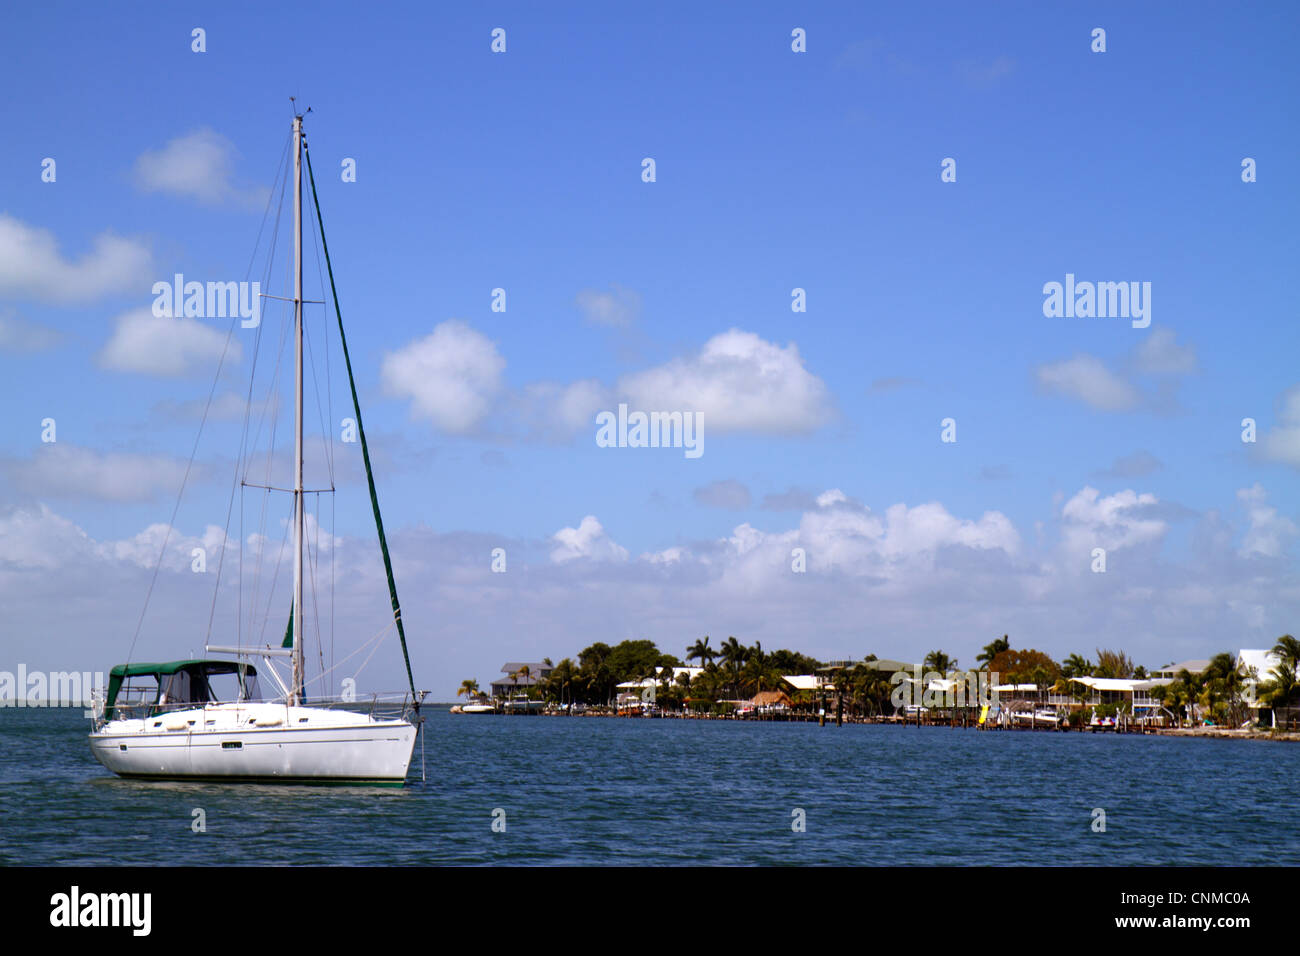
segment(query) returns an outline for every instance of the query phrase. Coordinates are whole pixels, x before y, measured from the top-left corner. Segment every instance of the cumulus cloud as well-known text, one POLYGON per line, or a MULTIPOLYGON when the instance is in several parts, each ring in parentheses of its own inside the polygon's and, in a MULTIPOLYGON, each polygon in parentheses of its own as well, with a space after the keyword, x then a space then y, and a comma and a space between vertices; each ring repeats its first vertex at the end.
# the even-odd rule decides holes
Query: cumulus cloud
POLYGON ((1090 554, 1093 548, 1100 547, 1111 550, 1155 542, 1165 535, 1168 525, 1164 520, 1150 516, 1150 510, 1160 503, 1155 495, 1128 489, 1103 497, 1098 490, 1087 485, 1066 502, 1061 511, 1064 544, 1067 552, 1090 554))
POLYGON ((146 374, 165 377, 184 377, 212 367, 225 355, 227 364, 237 364, 243 354, 239 342, 229 335, 229 330, 222 330, 190 317, 155 316, 150 308, 142 307, 117 316, 112 335, 97 355, 97 361, 102 367, 116 371, 146 374))
POLYGON ((633 324, 639 317, 641 310, 641 296, 635 291, 612 283, 609 290, 583 289, 576 295, 576 303, 590 324, 616 327, 625 327, 633 324))
POLYGON ((1134 351, 1132 361, 1133 368, 1140 374, 1155 375, 1186 375, 1197 371, 1197 360, 1194 347, 1176 344, 1176 335, 1170 328, 1154 328, 1134 351))
POLYGON ((614 402, 612 392, 597 379, 577 381, 566 385, 552 382, 540 382, 527 385, 519 392, 514 403, 518 421, 531 433, 551 440, 564 440, 585 429, 592 428, 596 413, 601 410, 610 408, 614 402))
POLYGON ((135 180, 138 187, 145 192, 158 192, 195 199, 208 205, 235 204, 247 206, 260 206, 266 201, 268 189, 241 187, 233 183, 233 167, 237 152, 230 141, 209 128, 202 128, 171 140, 159 150, 147 151, 138 157, 135 166, 135 180))
POLYGON ((699 413, 710 432, 741 431, 771 434, 810 433, 831 418, 831 398, 825 383, 806 369, 794 342, 782 347, 765 341, 755 334, 734 329, 711 338, 698 352, 622 378, 612 387, 592 378, 566 383, 540 381, 507 391, 501 380, 506 361, 489 339, 456 319, 438 325, 432 334, 387 355, 380 371, 386 393, 410 401, 413 415, 448 431, 464 433, 487 430, 489 419, 496 415, 501 433, 563 441, 594 427, 595 414, 626 402, 632 411, 699 413))
POLYGON ((381 378, 387 394, 410 400, 413 414, 448 432, 464 433, 473 431, 489 413, 501 390, 501 378, 506 363, 491 340, 459 320, 449 320, 437 326, 431 334, 384 356, 381 368, 381 378))
POLYGON ((0 464, 9 480, 17 489, 28 494, 45 498, 91 499, 124 503, 153 500, 160 495, 174 495, 181 485, 186 465, 184 461, 164 456, 114 452, 102 452, 61 441, 40 445, 30 459, 4 459, 0 464))
POLYGON ((1239 548, 1239 554, 1244 557, 1258 556, 1274 558, 1282 556, 1286 545, 1297 533, 1297 526, 1293 521, 1279 514, 1277 509, 1267 504, 1267 494, 1260 484, 1256 483, 1252 487, 1238 490, 1237 499, 1246 512, 1249 523, 1239 548))
MULTIPOLYGON (((592 515, 542 541, 398 526, 388 533, 408 630, 440 636, 412 643, 412 667, 449 698, 463 675, 489 676, 503 659, 571 656, 595 640, 644 637, 679 655, 691 635, 719 632, 829 658, 875 653, 913 661, 938 645, 967 661, 993 636, 1009 633, 1015 646, 1035 646, 1058 657, 1105 641, 1122 647, 1146 666, 1213 653, 1235 643, 1259 646, 1290 629, 1300 606, 1293 565, 1283 563, 1296 523, 1269 510, 1262 489, 1245 488, 1228 515, 1211 510, 1200 516, 1187 546, 1165 559, 1154 550, 1162 532, 1151 516, 1165 504, 1135 491, 1106 497, 1086 488, 1043 517, 1028 546, 1000 512, 958 515, 939 502, 895 503, 877 512, 836 488, 816 495, 805 513, 766 529, 743 523, 716 539, 674 542, 631 559, 592 515), (1146 543, 1152 550, 1117 573, 1087 574, 1087 556, 1059 546, 1081 529, 1090 548, 1097 538, 1146 543), (496 545, 510 549, 510 575, 487 572, 483 556, 496 545), (790 551, 807 550, 807 572, 794 573, 790 551)), ((15 655, 33 667, 66 669, 73 658, 107 669, 126 647, 167 526, 154 525, 120 539, 94 540, 73 522, 41 506, 0 512, 0 597, 15 655)), ((174 528, 137 654, 176 655, 176 634, 192 632, 196 606, 208 610, 214 577, 189 573, 189 548, 205 546, 210 562, 228 543, 216 528, 193 535, 174 528)), ((392 616, 374 536, 330 543, 338 564, 338 633, 371 634, 392 616)), ((390 642, 367 671, 375 689, 405 680, 402 665, 390 642)), ((238 634, 236 583, 225 580, 216 626, 238 634)), ((271 601, 270 637, 284 626, 279 590, 271 601)))
POLYGON ((1140 392, 1130 383, 1112 371, 1098 358, 1084 353, 1066 360, 1041 366, 1035 371, 1040 385, 1049 391, 1079 400, 1094 408, 1105 411, 1126 411, 1139 406, 1140 392))
POLYGON ((831 419, 830 393, 822 380, 807 370, 794 342, 782 347, 735 328, 709 339, 697 354, 672 360, 666 364, 621 378, 617 387, 633 408, 646 410, 701 412, 706 426, 713 431, 744 431, 779 434, 811 433, 831 419))
POLYGON ((121 237, 105 232, 95 238, 90 251, 75 261, 64 257, 52 232, 29 225, 9 215, 0 213, 0 295, 31 299, 58 304, 84 303, 133 288, 143 291, 150 281, 152 257, 149 248, 140 241, 121 237))
POLYGON ((1099 358, 1084 352, 1066 360, 1042 365, 1035 370, 1036 381, 1044 390, 1078 400, 1100 411, 1121 412, 1142 409, 1165 413, 1176 407, 1177 378, 1194 373, 1198 369, 1195 351, 1191 346, 1177 345, 1175 333, 1166 328, 1156 328, 1119 362, 1119 370, 1114 370, 1099 358), (1142 379, 1147 379, 1147 387, 1143 388, 1142 379))
POLYGON ((627 550, 612 540, 595 516, 589 515, 583 518, 577 528, 564 527, 551 536, 555 546, 550 553, 550 561, 559 564, 580 559, 588 559, 596 561, 625 561, 628 557, 627 550))
POLYGON ((1300 469, 1300 384, 1285 391, 1278 399, 1275 426, 1260 436, 1258 442, 1261 456, 1267 460, 1280 462, 1300 469))

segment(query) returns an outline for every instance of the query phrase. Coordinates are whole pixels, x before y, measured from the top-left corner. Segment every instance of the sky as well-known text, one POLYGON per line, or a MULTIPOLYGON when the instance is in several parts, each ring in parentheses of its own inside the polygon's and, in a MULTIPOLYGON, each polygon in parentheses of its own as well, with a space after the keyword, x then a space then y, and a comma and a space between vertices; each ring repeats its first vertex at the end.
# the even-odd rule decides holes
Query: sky
MULTIPOLYGON (((1007 4, 864 10, 855 4, 656 5, 619 12, 606 5, 224 4, 98 6, 52 3, 12 11, 0 46, 7 141, 0 162, 0 594, 0 670, 88 670, 202 652, 203 644, 272 640, 283 631, 289 586, 275 569, 291 499, 232 485, 266 473, 239 465, 249 379, 266 427, 244 449, 277 454, 276 478, 287 482, 293 407, 284 378, 285 305, 270 299, 256 329, 211 316, 155 317, 155 282, 266 280, 262 292, 286 297, 289 204, 278 188, 296 96, 305 121, 418 686, 448 700, 466 677, 488 684, 504 661, 570 657, 592 642, 646 637, 676 655, 704 634, 832 657, 919 658, 939 647, 964 665, 997 636, 1059 657, 1117 647, 1148 667, 1271 643, 1298 626, 1300 339, 1293 301, 1300 191, 1284 164, 1297 155, 1297 8, 1290 4, 1007 4), (624 405, 701 421, 701 449, 602 446, 596 416, 624 405), (1075 283, 1137 283, 1145 316, 1049 316, 1047 287, 1075 283)), ((340 441, 350 402, 331 311, 308 304, 307 486, 329 485, 321 434, 332 436, 334 498, 310 516, 315 558, 308 657, 366 689, 405 685, 357 444, 340 441)), ((311 229, 305 239, 305 298, 327 299, 311 229)))

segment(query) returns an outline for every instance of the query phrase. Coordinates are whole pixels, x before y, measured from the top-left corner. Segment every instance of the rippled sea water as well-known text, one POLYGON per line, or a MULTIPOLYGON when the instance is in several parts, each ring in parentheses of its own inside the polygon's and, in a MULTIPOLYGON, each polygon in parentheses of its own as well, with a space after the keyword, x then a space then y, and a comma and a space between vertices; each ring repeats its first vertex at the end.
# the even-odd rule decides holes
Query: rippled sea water
POLYGON ((1292 743, 850 725, 838 728, 798 723, 475 716, 430 711, 424 752, 427 780, 421 783, 419 746, 406 789, 294 787, 131 782, 109 775, 90 755, 80 709, 0 709, 0 864, 852 864, 1036 864, 1300 864, 1300 745, 1292 743), (196 807, 206 812, 206 834, 190 829, 196 807), (1106 832, 1092 831, 1094 807, 1106 811, 1106 832), (506 833, 492 832, 493 810, 505 811, 506 833), (806 833, 791 830, 796 808, 806 815, 806 833))

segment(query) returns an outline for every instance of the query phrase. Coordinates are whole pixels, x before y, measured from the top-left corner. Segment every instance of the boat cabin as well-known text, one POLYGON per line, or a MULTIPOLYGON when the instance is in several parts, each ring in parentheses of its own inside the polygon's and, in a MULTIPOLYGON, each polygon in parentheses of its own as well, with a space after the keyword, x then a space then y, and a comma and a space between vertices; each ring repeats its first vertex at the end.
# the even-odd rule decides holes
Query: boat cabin
POLYGON ((121 664, 111 668, 106 697, 104 720, 114 720, 116 709, 134 711, 133 716, 151 716, 164 710, 174 710, 179 705, 193 706, 213 702, 231 702, 260 699, 255 668, 247 663, 216 660, 187 660, 174 662, 121 664))

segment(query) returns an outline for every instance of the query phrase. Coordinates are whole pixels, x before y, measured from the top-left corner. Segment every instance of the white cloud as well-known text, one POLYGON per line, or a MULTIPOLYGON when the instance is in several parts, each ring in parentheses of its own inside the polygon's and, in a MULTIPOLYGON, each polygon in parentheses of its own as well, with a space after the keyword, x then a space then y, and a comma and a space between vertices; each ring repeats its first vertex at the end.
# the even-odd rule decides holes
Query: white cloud
POLYGON ((593 324, 616 327, 625 327, 634 323, 640 315, 641 307, 641 296, 633 290, 625 288, 617 284, 611 284, 609 292, 592 289, 583 289, 577 294, 576 303, 588 321, 593 324))
MULTIPOLYGON (((1009 633, 1014 646, 1034 646, 1057 657, 1094 646, 1120 646, 1147 667, 1242 646, 1267 646, 1300 612, 1294 562, 1260 559, 1270 548, 1265 538, 1249 539, 1251 510, 1257 531, 1277 519, 1261 511, 1263 492, 1243 488, 1235 524, 1207 508, 1186 547, 1166 558, 1153 553, 1102 576, 1086 573, 1087 561, 1056 546, 1079 528, 1156 543, 1159 528, 1141 526, 1160 503, 1135 492, 1105 498, 1088 489, 1062 498, 1027 547, 998 511, 966 519, 936 502, 912 506, 899 502, 876 513, 833 489, 796 521, 766 531, 743 523, 723 538, 659 546, 631 561, 592 516, 542 542, 465 532, 437 533, 424 526, 391 528, 389 536, 407 627, 421 633, 433 627, 446 639, 411 644, 416 680, 449 697, 462 677, 489 678, 503 659, 571 656, 593 641, 643 636, 678 656, 696 635, 734 634, 747 644, 792 648, 826 659, 867 653, 913 661, 938 646, 968 663, 993 636, 1009 633), (510 575, 487 574, 483 556, 500 544, 511 552, 510 575), (808 572, 793 573, 790 551, 807 548, 808 572)), ((31 668, 68 669, 70 659, 101 670, 120 660, 129 635, 104 640, 103 621, 135 623, 166 526, 151 526, 125 538, 93 540, 73 522, 42 507, 0 512, 0 606, 4 606, 11 655, 31 668)), ((136 654, 139 659, 184 653, 176 637, 206 622, 215 577, 189 573, 190 547, 206 547, 210 573, 224 541, 218 528, 194 535, 173 531, 136 654)), ((369 635, 392 619, 382 567, 372 534, 338 543, 338 634, 369 635)), ((366 670, 372 689, 396 685, 406 677, 391 639, 366 670)), ((238 594, 228 553, 215 630, 236 639, 238 594)), ((272 609, 266 633, 273 640, 284 627, 284 579, 258 610, 272 609)), ((355 650, 358 638, 339 637, 339 655, 355 650)))
POLYGON ((617 544, 609 537, 600 523, 593 515, 584 516, 577 528, 566 527, 556 532, 552 537, 555 546, 550 553, 550 560, 555 563, 563 563, 584 558, 596 561, 625 561, 628 556, 627 550, 617 544))
POLYGON ((234 162, 237 152, 230 141, 209 128, 203 128, 171 140, 162 149, 144 152, 135 163, 135 179, 138 187, 147 192, 161 192, 195 199, 210 205, 233 203, 248 206, 259 206, 265 202, 268 191, 264 188, 243 188, 235 186, 232 180, 234 162))
POLYGON ((1036 372, 1039 383, 1048 390, 1080 400, 1094 408, 1105 411, 1123 411, 1137 407, 1141 397, 1140 393, 1133 385, 1109 370, 1102 361, 1090 355, 1081 354, 1069 359, 1040 366, 1036 372))
POLYGON ((381 377, 387 394, 411 400, 413 414, 430 421, 437 427, 450 432, 464 433, 474 430, 489 413, 501 389, 501 377, 506 363, 491 341, 459 320, 449 320, 438 325, 431 334, 385 356, 381 369, 381 377))
POLYGON ((45 498, 66 498, 129 502, 149 501, 161 495, 173 495, 178 491, 185 472, 185 462, 164 456, 114 452, 102 452, 61 441, 40 445, 30 459, 9 459, 0 465, 16 488, 28 494, 45 498))
POLYGON ((1261 455, 1267 460, 1278 461, 1300 469, 1300 384, 1287 390, 1279 397, 1277 412, 1277 424, 1259 437, 1258 441, 1261 455))
POLYGON ((824 382, 807 370, 794 342, 784 348, 764 340, 756 334, 733 328, 708 340, 697 355, 675 359, 663 365, 624 377, 617 385, 633 409, 648 411, 688 411, 701 413, 706 427, 713 431, 744 431, 791 434, 812 432, 828 421, 831 414, 830 394, 824 382))
POLYGON ((1185 375, 1197 371, 1197 361, 1194 347, 1176 345, 1174 332, 1167 328, 1155 328, 1134 351, 1133 364, 1137 372, 1150 375, 1185 375))
POLYGON ((539 382, 526 385, 515 397, 515 409, 519 419, 531 433, 556 440, 572 438, 576 433, 595 428, 594 419, 597 412, 610 407, 613 402, 611 391, 596 379, 586 379, 565 385, 551 382, 539 382))
POLYGON ((243 353, 238 340, 229 336, 229 330, 221 330, 190 317, 155 316, 150 307, 142 307, 116 317, 114 333, 96 357, 100 365, 111 370, 169 377, 182 377, 213 367, 226 351, 226 364, 238 364, 243 353))
POLYGON ((1064 548, 1071 554, 1090 554, 1092 548, 1099 547, 1111 550, 1153 542, 1162 538, 1168 528, 1166 522, 1145 513, 1160 503, 1154 494, 1147 493, 1139 494, 1130 488, 1102 498, 1097 489, 1086 486, 1066 502, 1062 510, 1064 548))
POLYGON ((1079 400, 1100 411, 1118 412, 1144 409, 1160 413, 1176 408, 1177 379, 1197 371, 1196 353, 1192 347, 1177 345, 1174 332, 1166 328, 1156 328, 1119 362, 1120 371, 1114 371, 1102 360, 1090 354, 1082 353, 1063 361, 1041 365, 1034 371, 1039 385, 1049 391, 1079 400), (1146 378, 1145 388, 1139 385, 1138 378, 1146 378))
POLYGON ((1237 499, 1246 511, 1249 523, 1238 552, 1242 557, 1258 556, 1275 558, 1282 555, 1287 541, 1296 536, 1298 530, 1296 524, 1286 517, 1279 516, 1278 509, 1267 504, 1267 494, 1260 484, 1256 483, 1252 487, 1238 490, 1237 499))
POLYGON ((152 258, 148 247, 139 241, 120 237, 106 231, 94 239, 91 251, 75 261, 63 258, 53 232, 28 225, 9 215, 0 213, 0 294, 62 304, 89 302, 107 295, 135 288, 143 294, 149 285, 152 258))

